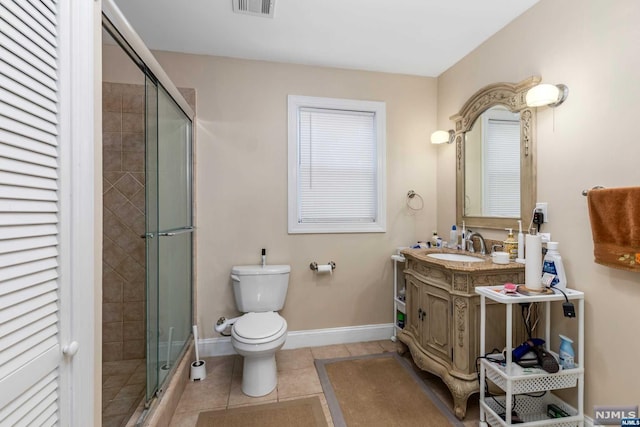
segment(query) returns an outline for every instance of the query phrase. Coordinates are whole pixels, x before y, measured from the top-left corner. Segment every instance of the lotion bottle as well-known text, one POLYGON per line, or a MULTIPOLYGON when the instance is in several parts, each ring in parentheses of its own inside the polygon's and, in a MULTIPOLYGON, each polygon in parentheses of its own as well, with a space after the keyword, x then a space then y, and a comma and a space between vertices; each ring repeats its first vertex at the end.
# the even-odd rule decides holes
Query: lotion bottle
POLYGON ((526 263, 525 262, 525 258, 524 253, 525 248, 524 235, 522 231, 522 221, 518 219, 519 228, 518 239, 517 255, 516 262, 522 264, 526 263))
POLYGON ((449 244, 449 248, 456 249, 458 244, 458 239, 457 228, 455 224, 454 224, 451 229, 450 234, 450 238, 448 244, 449 244))

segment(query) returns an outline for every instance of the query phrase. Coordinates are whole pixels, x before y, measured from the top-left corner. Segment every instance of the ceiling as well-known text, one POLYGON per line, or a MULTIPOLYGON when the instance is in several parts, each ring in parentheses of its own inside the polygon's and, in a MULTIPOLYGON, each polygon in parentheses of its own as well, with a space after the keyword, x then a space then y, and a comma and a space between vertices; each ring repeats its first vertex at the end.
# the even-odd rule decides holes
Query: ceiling
POLYGON ((115 0, 118 6, 150 49, 302 64, 436 77, 454 64, 518 16, 535 4, 539 0, 275 0, 275 16, 270 18, 233 13, 232 0, 115 0))

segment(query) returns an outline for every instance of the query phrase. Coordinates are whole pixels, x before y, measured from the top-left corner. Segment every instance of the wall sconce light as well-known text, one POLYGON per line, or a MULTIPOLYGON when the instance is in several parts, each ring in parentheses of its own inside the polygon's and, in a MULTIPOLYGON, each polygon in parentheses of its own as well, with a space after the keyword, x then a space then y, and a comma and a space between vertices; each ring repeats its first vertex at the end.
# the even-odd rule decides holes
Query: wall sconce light
POLYGON ((430 139, 432 144, 441 144, 446 143, 451 144, 454 142, 455 134, 454 130, 442 131, 444 130, 439 130, 432 133, 430 139))
POLYGON ((540 84, 528 90, 526 97, 526 104, 530 107, 538 107, 543 106, 556 107, 563 103, 568 95, 568 87, 563 84, 554 85, 552 84, 540 84))

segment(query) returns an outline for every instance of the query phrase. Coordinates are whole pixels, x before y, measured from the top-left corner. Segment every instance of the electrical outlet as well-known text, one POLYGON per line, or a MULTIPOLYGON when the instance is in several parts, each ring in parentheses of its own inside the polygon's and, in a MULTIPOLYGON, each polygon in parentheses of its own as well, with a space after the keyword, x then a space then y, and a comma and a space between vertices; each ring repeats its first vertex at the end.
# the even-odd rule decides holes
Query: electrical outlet
POLYGON ((536 210, 540 210, 543 214, 543 218, 544 218, 543 222, 546 223, 549 221, 548 216, 548 203, 546 202, 537 202, 535 208, 536 210))
POLYGON ((551 237, 550 233, 537 233, 541 236, 541 240, 543 243, 547 243, 551 241, 551 237))

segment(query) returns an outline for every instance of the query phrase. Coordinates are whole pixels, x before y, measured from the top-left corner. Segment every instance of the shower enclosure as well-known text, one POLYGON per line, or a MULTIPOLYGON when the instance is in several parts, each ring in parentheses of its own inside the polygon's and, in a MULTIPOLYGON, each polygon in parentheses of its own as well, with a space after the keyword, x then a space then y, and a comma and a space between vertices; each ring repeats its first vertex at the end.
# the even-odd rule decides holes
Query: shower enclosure
MULTIPOLYGON (((110 342, 103 342, 103 375, 107 385, 123 384, 121 390, 103 390, 103 425, 124 425, 143 400, 146 407, 162 392, 177 363, 185 353, 191 334, 192 319, 193 233, 192 187, 193 109, 174 86, 110 0, 103 1, 103 34, 107 41, 103 48, 103 162, 105 189, 104 193, 103 282, 103 335, 110 342)), ((193 95, 193 90, 183 92, 193 95)))

